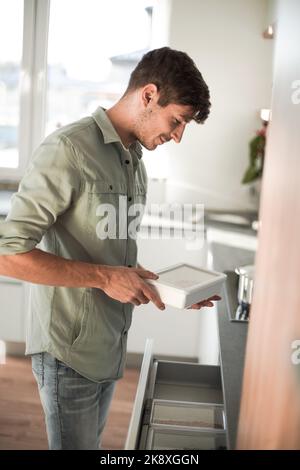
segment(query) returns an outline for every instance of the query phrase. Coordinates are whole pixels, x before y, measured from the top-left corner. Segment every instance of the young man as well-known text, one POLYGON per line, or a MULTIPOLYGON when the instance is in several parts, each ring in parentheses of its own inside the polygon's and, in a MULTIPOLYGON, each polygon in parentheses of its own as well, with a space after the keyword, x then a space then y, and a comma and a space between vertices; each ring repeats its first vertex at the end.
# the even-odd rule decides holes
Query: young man
MULTIPOLYGON (((145 280, 158 278, 154 273, 137 266, 137 251, 135 239, 126 232, 113 237, 104 237, 106 222, 102 208, 114 207, 117 221, 120 215, 128 222, 130 218, 127 211, 134 204, 145 204, 147 181, 142 155, 141 145, 151 150, 172 139, 180 143, 186 124, 192 120, 203 124, 209 113, 210 104, 208 88, 196 66, 187 54, 166 47, 148 52, 132 73, 127 90, 120 100, 107 111, 99 107, 93 115, 61 128, 46 138, 36 151, 15 195, 6 221, 0 225, 0 274, 24 280, 32 283, 25 354, 31 355, 33 372, 36 378, 45 415, 49 449, 97 449, 106 420, 116 381, 122 377, 125 362, 127 335, 131 323, 133 306, 153 302, 159 309, 165 309, 162 301, 145 280), (126 214, 120 214, 120 200, 127 203, 126 214), (41 249, 35 246, 41 242, 41 249)), ((191 307, 212 306, 213 297, 191 307)))

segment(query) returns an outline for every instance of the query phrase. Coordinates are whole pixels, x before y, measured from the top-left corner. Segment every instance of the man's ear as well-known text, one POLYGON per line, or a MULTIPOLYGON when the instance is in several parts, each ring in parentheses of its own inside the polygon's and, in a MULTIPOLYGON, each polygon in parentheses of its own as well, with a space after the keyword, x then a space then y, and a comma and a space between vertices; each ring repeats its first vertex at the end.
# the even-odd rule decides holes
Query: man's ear
POLYGON ((146 92, 145 95, 146 102, 148 103, 152 100, 152 96, 151 92, 146 92))
POLYGON ((142 98, 143 103, 145 107, 148 106, 151 101, 157 101, 158 94, 158 90, 156 85, 154 84, 147 84, 147 85, 143 87, 141 96, 142 98))

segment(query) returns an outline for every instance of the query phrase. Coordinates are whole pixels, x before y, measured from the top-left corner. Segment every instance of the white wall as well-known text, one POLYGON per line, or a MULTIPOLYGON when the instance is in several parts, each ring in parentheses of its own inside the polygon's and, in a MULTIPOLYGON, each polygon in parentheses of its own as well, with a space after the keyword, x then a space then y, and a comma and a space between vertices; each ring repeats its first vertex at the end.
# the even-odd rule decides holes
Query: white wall
POLYGON ((160 44, 185 51, 194 59, 210 89, 212 103, 211 114, 204 126, 193 123, 187 126, 182 142, 178 145, 172 142, 166 145, 168 156, 168 172, 167 201, 202 202, 206 207, 238 209, 255 207, 255 203, 251 198, 248 186, 241 185, 241 180, 248 163, 248 143, 261 124, 258 110, 270 107, 272 80, 272 53, 275 41, 263 39, 262 33, 266 26, 268 0, 160 0, 164 10, 165 25, 169 22, 169 30, 160 44))

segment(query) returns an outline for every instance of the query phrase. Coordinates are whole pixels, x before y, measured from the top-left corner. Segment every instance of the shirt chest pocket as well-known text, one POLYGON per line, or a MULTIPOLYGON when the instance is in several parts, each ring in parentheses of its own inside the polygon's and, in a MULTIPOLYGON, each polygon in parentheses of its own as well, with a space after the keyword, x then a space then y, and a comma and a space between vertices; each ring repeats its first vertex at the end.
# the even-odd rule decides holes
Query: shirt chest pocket
POLYGON ((104 181, 95 181, 88 187, 88 204, 87 225, 87 229, 91 235, 97 235, 97 238, 113 238, 118 222, 120 212, 122 212, 122 207, 126 205, 127 197, 127 189, 125 184, 121 183, 111 183, 104 181))
POLYGON ((143 215, 146 202, 146 189, 145 185, 136 182, 132 187, 127 189, 126 183, 111 183, 104 181, 95 181, 90 186, 88 192, 89 204, 88 202, 87 228, 90 234, 96 235, 98 239, 115 238, 127 238, 127 231, 130 226, 134 232, 139 227, 139 223, 143 215))

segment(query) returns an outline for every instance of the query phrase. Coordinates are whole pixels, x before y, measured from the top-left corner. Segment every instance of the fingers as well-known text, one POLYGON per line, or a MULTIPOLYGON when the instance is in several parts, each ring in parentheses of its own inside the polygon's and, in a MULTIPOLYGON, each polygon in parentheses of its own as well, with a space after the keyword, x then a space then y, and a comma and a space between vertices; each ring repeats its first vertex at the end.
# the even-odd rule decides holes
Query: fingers
POLYGON ((165 306, 161 300, 159 296, 154 289, 151 288, 148 284, 144 283, 143 290, 144 295, 156 305, 158 309, 164 310, 165 308, 165 306))
MULTIPOLYGON (((142 281, 142 293, 148 301, 151 300, 158 308, 162 310, 165 309, 165 306, 161 300, 159 296, 155 290, 155 288, 152 289, 149 284, 145 283, 147 282, 142 281)), ((139 268, 135 269, 136 274, 137 274, 144 279, 152 279, 156 280, 159 276, 156 274, 148 270, 142 269, 137 269, 139 268)), ((149 303, 147 302, 140 302, 143 303, 149 303)), ((140 296, 137 298, 140 299, 140 296)))
POLYGON ((194 304, 187 308, 194 309, 199 309, 203 307, 213 307, 214 305, 212 301, 216 301, 221 300, 221 297, 217 295, 213 295, 207 299, 200 302, 194 304))
POLYGON ((147 279, 153 279, 155 280, 159 278, 159 276, 153 272, 148 270, 137 268, 133 270, 141 277, 147 279))
POLYGON ((211 307, 214 305, 212 304, 209 305, 206 303, 201 302, 201 303, 194 304, 187 308, 190 309, 196 309, 198 310, 204 307, 211 307))
POLYGON ((132 303, 137 306, 141 305, 142 304, 148 304, 150 300, 145 296, 142 290, 140 290, 136 292, 135 293, 130 300, 130 303, 132 303))
POLYGON ((150 300, 144 295, 143 291, 142 291, 136 296, 138 300, 141 304, 145 304, 149 303, 150 300))
MULTIPOLYGON (((164 310, 165 306, 161 300, 155 289, 156 288, 152 288, 145 282, 143 282, 142 292, 147 299, 152 301, 159 309, 164 310)), ((148 270, 142 269, 135 269, 135 271, 138 275, 144 279, 151 279, 155 280, 159 278, 159 276, 153 272, 148 270)))
POLYGON ((206 300, 206 301, 217 300, 221 300, 221 297, 218 295, 214 295, 212 296, 207 299, 206 300))
POLYGON ((210 302, 203 301, 195 304, 193 304, 187 309, 198 309, 198 310, 202 308, 203 307, 212 307, 214 303, 210 302))

